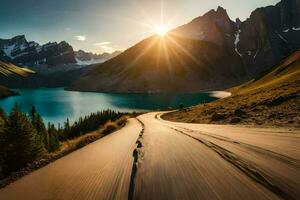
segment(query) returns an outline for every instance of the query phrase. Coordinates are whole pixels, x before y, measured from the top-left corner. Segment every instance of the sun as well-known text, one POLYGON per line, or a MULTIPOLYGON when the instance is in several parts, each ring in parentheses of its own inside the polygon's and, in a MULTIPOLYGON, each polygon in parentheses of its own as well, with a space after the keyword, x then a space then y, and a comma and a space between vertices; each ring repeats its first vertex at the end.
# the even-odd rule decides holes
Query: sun
POLYGON ((156 27, 155 31, 157 35, 162 37, 168 34, 169 29, 167 25, 161 24, 163 25, 158 25, 160 26, 156 27))

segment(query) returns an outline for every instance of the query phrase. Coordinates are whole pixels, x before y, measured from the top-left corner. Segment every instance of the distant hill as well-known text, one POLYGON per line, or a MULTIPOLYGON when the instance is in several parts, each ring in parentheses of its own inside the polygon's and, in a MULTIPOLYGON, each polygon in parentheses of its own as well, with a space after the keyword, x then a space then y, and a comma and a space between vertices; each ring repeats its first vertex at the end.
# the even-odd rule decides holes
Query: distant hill
POLYGON ((300 50, 298 50, 293 53, 279 62, 268 70, 262 73, 252 80, 246 83, 228 90, 231 92, 233 96, 210 103, 189 108, 184 111, 179 111, 167 114, 163 118, 168 120, 184 122, 201 123, 223 123, 259 125, 275 126, 283 126, 300 127, 300 118, 299 114, 300 110, 300 50))
POLYGON ((93 66, 92 70, 75 83, 70 89, 88 91, 111 92, 193 92, 201 90, 223 89, 250 79, 265 71, 282 59, 300 47, 300 0, 283 0, 275 5, 256 9, 247 20, 242 22, 238 19, 234 21, 230 19, 225 9, 221 7, 210 11, 186 24, 170 31, 169 36, 170 40, 162 41, 153 36, 142 41, 113 59, 101 64, 93 66))

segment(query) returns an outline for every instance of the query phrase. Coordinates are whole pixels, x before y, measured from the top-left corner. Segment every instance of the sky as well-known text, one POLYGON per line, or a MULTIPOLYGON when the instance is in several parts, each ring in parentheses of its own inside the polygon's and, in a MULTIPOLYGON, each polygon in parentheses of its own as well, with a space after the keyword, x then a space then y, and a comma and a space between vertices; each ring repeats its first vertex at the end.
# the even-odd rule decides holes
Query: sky
POLYGON ((44 44, 50 41, 66 41, 73 46, 76 51, 80 49, 96 53, 109 52, 117 50, 123 50, 135 44, 145 38, 155 33, 156 27, 163 23, 168 25, 171 28, 187 23, 193 19, 204 14, 211 9, 215 9, 219 6, 224 7, 233 21, 238 17, 244 21, 255 8, 275 4, 280 0, 253 0, 249 1, 241 0, 139 0, 0 0, 0 38, 10 38, 17 35, 25 35, 28 40, 44 44))

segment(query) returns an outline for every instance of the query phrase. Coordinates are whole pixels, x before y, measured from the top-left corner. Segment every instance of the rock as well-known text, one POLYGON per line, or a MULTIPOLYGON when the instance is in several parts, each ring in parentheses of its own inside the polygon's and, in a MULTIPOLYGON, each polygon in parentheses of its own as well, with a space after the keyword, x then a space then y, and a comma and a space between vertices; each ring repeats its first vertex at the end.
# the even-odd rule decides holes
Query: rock
POLYGON ((271 119, 276 118, 276 114, 272 113, 274 114, 270 114, 268 118, 269 119, 271 119))
POLYGON ((246 115, 247 113, 240 109, 236 109, 234 112, 234 115, 240 117, 242 117, 246 115))
POLYGON ((231 119, 230 123, 232 124, 236 124, 241 122, 241 118, 238 117, 234 117, 236 118, 231 119))
POLYGON ((211 121, 217 121, 224 120, 226 117, 222 114, 217 113, 213 114, 213 115, 211 119, 211 121))

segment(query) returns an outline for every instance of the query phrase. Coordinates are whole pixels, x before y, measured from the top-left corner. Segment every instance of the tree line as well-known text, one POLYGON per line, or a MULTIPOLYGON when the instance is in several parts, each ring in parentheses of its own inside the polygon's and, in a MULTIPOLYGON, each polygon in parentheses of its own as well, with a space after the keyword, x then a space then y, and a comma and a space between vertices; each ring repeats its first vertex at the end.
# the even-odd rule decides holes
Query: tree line
POLYGON ((114 121, 128 113, 122 113, 109 110, 101 111, 80 118, 71 125, 68 119, 63 125, 58 124, 57 128, 54 124, 48 123, 46 126, 41 116, 37 111, 35 107, 32 107, 28 113, 23 113, 20 109, 18 105, 15 105, 8 116, 0 107, 0 178, 8 176, 13 172, 17 171, 24 167, 28 164, 42 157, 46 153, 50 153, 58 150, 60 146, 60 142, 75 138, 89 132, 96 130, 101 126, 102 126, 109 121, 114 121))

